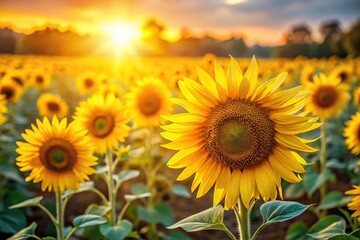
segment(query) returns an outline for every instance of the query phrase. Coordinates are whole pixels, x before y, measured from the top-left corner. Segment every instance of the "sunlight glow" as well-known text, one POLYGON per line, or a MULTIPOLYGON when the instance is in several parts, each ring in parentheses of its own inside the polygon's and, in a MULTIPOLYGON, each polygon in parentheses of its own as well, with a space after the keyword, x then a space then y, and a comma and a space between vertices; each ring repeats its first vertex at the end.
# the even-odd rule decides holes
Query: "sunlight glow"
POLYGON ((225 0, 225 4, 226 3, 229 5, 233 5, 246 2, 246 0, 225 0))
POLYGON ((112 22, 110 23, 106 23, 101 26, 102 31, 108 36, 110 37, 111 41, 115 48, 120 49, 124 48, 128 45, 134 40, 140 36, 140 31, 134 26, 128 23, 120 22, 112 22))

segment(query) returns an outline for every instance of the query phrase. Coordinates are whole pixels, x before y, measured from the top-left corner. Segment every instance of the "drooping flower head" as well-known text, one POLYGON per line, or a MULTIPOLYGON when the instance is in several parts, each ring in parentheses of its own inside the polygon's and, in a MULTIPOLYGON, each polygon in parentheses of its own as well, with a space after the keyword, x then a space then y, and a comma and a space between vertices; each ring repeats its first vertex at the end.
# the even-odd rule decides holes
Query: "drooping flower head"
POLYGON ((323 74, 320 74, 320 76, 314 76, 314 83, 309 83, 308 88, 310 92, 310 96, 306 106, 306 109, 310 111, 314 116, 317 116, 324 120, 332 118, 340 114, 345 107, 350 97, 348 92, 349 86, 341 83, 340 79, 337 78, 327 77, 323 74))
POLYGON ((118 147, 119 143, 125 141, 125 137, 129 135, 130 128, 127 124, 128 122, 128 115, 122 103, 113 93, 110 93, 105 96, 102 94, 97 94, 93 96, 86 101, 80 102, 79 107, 76 108, 74 119, 77 124, 83 129, 88 130, 88 134, 97 147, 95 151, 101 154, 107 150, 111 151, 113 149, 118 147))
POLYGON ((161 135, 172 142, 162 146, 179 151, 168 161, 167 165, 172 168, 184 168, 177 180, 183 180, 195 174, 191 190, 198 188, 197 197, 204 196, 214 185, 214 206, 225 198, 225 209, 233 208, 239 197, 247 208, 252 199, 262 197, 264 201, 276 199, 278 191, 282 197, 281 179, 294 183, 302 181, 298 173, 304 172, 303 166, 306 162, 295 150, 307 152, 317 151, 306 144, 312 141, 301 138, 295 135, 318 128, 319 124, 315 122, 318 118, 306 117, 301 110, 305 104, 308 95, 303 92, 301 86, 282 91, 278 89, 288 74, 282 73, 274 78, 258 84, 258 67, 254 57, 243 76, 239 65, 235 59, 231 58, 227 73, 215 62, 214 66, 215 80, 202 69, 198 69, 200 83, 186 78, 179 82, 180 90, 186 99, 173 99, 174 103, 184 108, 188 112, 171 115, 163 117, 174 123, 162 127, 165 131, 161 135))
POLYGON ((88 175, 92 174, 96 171, 91 167, 97 164, 97 158, 92 155, 95 147, 91 142, 90 138, 86 136, 86 131, 78 129, 73 123, 68 125, 66 118, 60 121, 55 116, 51 122, 45 117, 43 121, 37 120, 37 126, 32 125, 32 129, 28 129, 21 135, 26 142, 17 142, 18 147, 16 151, 21 155, 16 158, 16 163, 22 172, 30 171, 29 176, 24 180, 36 183, 41 182, 41 190, 58 191, 62 192, 68 189, 76 190, 82 182, 89 180, 88 175))
POLYGON ((5 116, 6 112, 7 114, 7 109, 6 104, 5 95, 1 95, 0 93, 0 125, 2 125, 5 121, 6 123, 7 118, 5 116))
POLYGON ((59 96, 51 94, 52 93, 45 93, 40 95, 37 101, 37 106, 39 111, 39 115, 43 116, 52 117, 55 115, 60 119, 66 117, 68 113, 68 107, 66 103, 59 96))
POLYGON ((169 90, 161 80, 156 78, 146 78, 143 80, 138 82, 137 86, 132 89, 127 95, 127 106, 131 111, 135 122, 138 127, 143 126, 156 126, 164 121, 160 116, 164 114, 170 114, 172 110, 172 106, 170 100, 171 94, 169 90))
POLYGON ((353 197, 348 205, 347 205, 349 210, 351 210, 356 211, 350 216, 352 217, 356 217, 360 223, 360 186, 354 186, 353 185, 354 189, 346 191, 345 194, 349 195, 353 195, 353 197))
POLYGON ((358 155, 360 152, 360 112, 357 112, 356 114, 352 116, 350 120, 345 123, 346 127, 344 128, 344 132, 345 142, 347 146, 347 147, 353 154, 358 155))

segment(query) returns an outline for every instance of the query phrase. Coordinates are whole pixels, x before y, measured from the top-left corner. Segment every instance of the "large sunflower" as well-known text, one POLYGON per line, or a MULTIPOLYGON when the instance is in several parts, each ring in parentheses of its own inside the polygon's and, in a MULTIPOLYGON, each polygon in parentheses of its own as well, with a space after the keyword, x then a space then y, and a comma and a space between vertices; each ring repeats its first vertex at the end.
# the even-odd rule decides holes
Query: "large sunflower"
POLYGON ((348 94, 349 86, 346 84, 341 84, 340 79, 331 77, 327 78, 325 74, 320 74, 320 76, 314 76, 314 83, 309 83, 307 86, 310 92, 310 96, 306 106, 306 109, 313 113, 313 115, 317 116, 324 120, 332 118, 340 114, 346 105, 350 97, 349 92, 348 94))
POLYGON ((6 123, 7 118, 5 116, 6 112, 7 114, 7 109, 6 104, 5 95, 1 95, 0 93, 0 125, 2 125, 5 121, 6 123))
POLYGON ((345 123, 346 127, 345 126, 344 132, 345 142, 348 148, 352 153, 356 155, 360 153, 360 112, 358 112, 354 115, 353 115, 349 121, 345 123))
POLYGON ((132 89, 130 93, 127 94, 127 104, 128 108, 132 110, 133 117, 135 122, 137 126, 156 126, 160 123, 163 123, 164 121, 160 116, 164 114, 170 114, 172 110, 172 106, 170 100, 171 94, 169 90, 161 80, 154 78, 146 78, 138 83, 137 86, 132 89))
POLYGON ((162 127, 165 131, 161 135, 172 142, 162 145, 166 148, 179 151, 166 163, 170 168, 185 168, 179 176, 177 180, 183 180, 195 174, 191 190, 198 188, 197 198, 203 196, 214 185, 214 205, 216 205, 225 197, 225 209, 233 208, 240 195, 244 206, 249 207, 250 199, 262 197, 264 201, 273 200, 277 197, 277 188, 282 198, 281 178, 292 183, 300 182, 301 178, 297 173, 305 172, 303 166, 307 162, 293 150, 308 152, 317 151, 306 144, 312 141, 300 138, 294 135, 312 130, 318 127, 317 118, 306 117, 301 111, 308 95, 298 87, 280 91, 279 87, 288 75, 284 72, 274 78, 259 84, 257 83, 258 67, 255 58, 252 59, 244 76, 236 60, 231 58, 227 76, 219 64, 215 63, 215 80, 202 69, 198 69, 200 84, 190 79, 185 79, 179 82, 180 89, 186 99, 173 99, 173 102, 183 107, 188 112, 163 117, 174 123, 162 127))
POLYGON ((37 120, 37 126, 32 125, 32 130, 27 129, 22 135, 26 142, 17 142, 18 147, 16 151, 21 155, 16 158, 20 171, 31 171, 29 176, 24 180, 36 183, 41 182, 41 187, 42 191, 58 191, 62 192, 67 189, 76 190, 81 182, 89 180, 88 175, 92 174, 96 171, 91 167, 97 164, 97 158, 92 155, 95 147, 91 142, 90 138, 86 136, 86 131, 80 130, 72 123, 68 125, 66 118, 60 121, 55 116, 51 122, 45 117, 43 121, 37 120))
POLYGON ((103 153, 107 150, 111 150, 118 147, 119 143, 124 141, 129 134, 130 128, 127 124, 128 120, 128 117, 121 102, 113 93, 110 93, 105 96, 102 94, 97 94, 93 96, 86 101, 80 103, 76 110, 74 117, 75 121, 84 129, 88 129, 88 134, 97 147, 96 150, 99 153, 103 153))
POLYGON ((354 195, 349 204, 347 205, 349 209, 350 210, 356 211, 350 216, 353 217, 357 217, 357 218, 360 223, 360 186, 357 186, 353 185, 354 189, 346 191, 345 194, 350 195, 354 195))
POLYGON ((37 101, 37 106, 39 111, 39 115, 43 116, 52 117, 55 115, 59 118, 63 118, 67 116, 68 114, 68 107, 66 103, 58 96, 49 93, 45 93, 40 95, 37 101))

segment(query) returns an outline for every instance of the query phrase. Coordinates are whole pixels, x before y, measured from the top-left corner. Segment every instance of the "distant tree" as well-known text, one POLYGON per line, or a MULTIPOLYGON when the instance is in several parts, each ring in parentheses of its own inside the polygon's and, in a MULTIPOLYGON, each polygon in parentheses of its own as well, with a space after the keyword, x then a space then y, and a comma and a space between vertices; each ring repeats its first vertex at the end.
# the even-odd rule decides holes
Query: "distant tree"
POLYGON ((161 36, 163 32, 165 29, 164 25, 160 24, 156 19, 152 18, 149 19, 148 18, 142 26, 142 29, 143 37, 147 39, 150 38, 160 38, 163 36, 161 36))
POLYGON ((333 19, 335 20, 330 20, 322 23, 320 27, 320 33, 322 34, 323 40, 323 41, 332 40, 339 40, 342 34, 340 23, 337 19, 333 19))
POLYGON ((344 57, 346 56, 346 52, 343 46, 343 39, 344 35, 341 29, 340 23, 339 21, 335 19, 336 20, 330 20, 325 22, 321 24, 320 28, 320 32, 322 36, 323 40, 323 41, 318 47, 317 51, 319 56, 322 57, 328 57, 336 55, 334 56, 344 57))
POLYGON ((349 32, 346 33, 344 37, 344 46, 348 54, 352 56, 360 56, 360 19, 358 19, 356 23, 354 23, 349 31, 349 32))
POLYGON ((15 53, 16 48, 16 44, 17 38, 16 40, 15 34, 11 29, 7 28, 1 28, 0 31, 0 53, 5 54, 3 53, 10 54, 15 53))
POLYGON ((311 30, 310 29, 306 24, 302 23, 301 23, 291 27, 290 31, 286 33, 286 43, 291 44, 306 44, 312 42, 311 30))
POLYGON ((221 44, 225 53, 226 54, 230 54, 234 57, 248 57, 249 55, 249 50, 243 38, 234 38, 233 36, 233 38, 223 41, 221 44))

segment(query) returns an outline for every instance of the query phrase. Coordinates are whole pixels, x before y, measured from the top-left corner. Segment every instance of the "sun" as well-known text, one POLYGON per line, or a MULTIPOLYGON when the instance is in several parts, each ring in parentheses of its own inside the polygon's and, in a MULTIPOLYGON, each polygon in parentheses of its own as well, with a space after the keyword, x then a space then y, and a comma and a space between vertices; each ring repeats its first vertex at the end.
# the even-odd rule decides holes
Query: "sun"
POLYGON ((135 26, 129 23, 123 22, 110 22, 102 24, 101 29, 104 33, 104 34, 108 36, 111 43, 114 47, 118 49, 122 49, 126 47, 128 45, 135 39, 137 39, 140 35, 140 30, 135 26))

